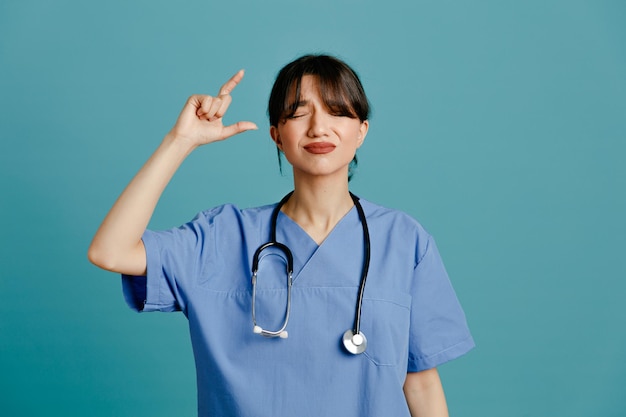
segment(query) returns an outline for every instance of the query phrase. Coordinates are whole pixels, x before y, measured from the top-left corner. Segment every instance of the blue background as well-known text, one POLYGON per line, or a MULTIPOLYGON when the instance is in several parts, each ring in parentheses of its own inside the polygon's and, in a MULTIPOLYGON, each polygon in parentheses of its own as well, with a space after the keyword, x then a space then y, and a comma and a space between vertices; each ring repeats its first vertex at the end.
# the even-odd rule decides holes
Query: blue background
POLYGON ((162 197, 150 227, 168 228, 187 221, 199 210, 229 201, 243 207, 274 202, 292 187, 290 175, 280 176, 264 110, 277 69, 304 52, 327 52, 339 55, 358 70, 375 110, 352 188, 374 202, 410 212, 435 236, 479 346, 472 353, 440 368, 452 416, 622 416, 626 414, 626 331, 624 250, 626 246, 626 3, 619 1, 421 1, 321 0, 143 1, 9 0, 0 4, 0 411, 9 416, 163 416, 196 414, 195 372, 185 319, 181 314, 133 314, 123 303, 118 277, 89 265, 85 254, 92 235, 116 197, 169 130, 188 94, 212 93, 240 67, 248 70, 236 93, 226 121, 253 120, 261 129, 199 150, 185 162, 162 197))

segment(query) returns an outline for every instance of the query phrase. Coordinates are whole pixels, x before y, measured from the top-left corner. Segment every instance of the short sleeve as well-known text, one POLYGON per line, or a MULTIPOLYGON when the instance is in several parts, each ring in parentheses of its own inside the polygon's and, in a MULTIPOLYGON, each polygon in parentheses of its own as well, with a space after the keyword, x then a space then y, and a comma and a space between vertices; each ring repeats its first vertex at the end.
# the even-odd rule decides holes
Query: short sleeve
POLYGON ((429 236, 425 250, 414 269, 412 295, 411 318, 409 348, 408 372, 416 372, 433 368, 464 354, 474 347, 474 342, 467 325, 466 318, 449 279, 433 238, 429 236))
POLYGON ((122 275, 122 286, 125 299, 131 309, 144 312, 155 311, 169 312, 174 311, 186 311, 186 302, 189 292, 200 272, 203 256, 211 249, 211 226, 204 213, 200 213, 190 222, 180 227, 164 231, 156 231, 146 230, 142 237, 146 252, 147 276, 136 276, 122 275))

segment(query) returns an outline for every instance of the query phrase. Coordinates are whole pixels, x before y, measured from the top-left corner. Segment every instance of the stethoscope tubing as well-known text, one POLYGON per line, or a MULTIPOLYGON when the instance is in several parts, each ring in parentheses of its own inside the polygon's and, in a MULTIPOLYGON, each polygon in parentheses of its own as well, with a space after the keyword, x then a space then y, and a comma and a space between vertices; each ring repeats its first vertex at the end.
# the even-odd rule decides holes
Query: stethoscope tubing
POLYGON ((253 257, 252 274, 252 314, 254 330, 264 336, 269 337, 274 337, 279 336, 284 338, 287 337, 286 329, 289 319, 291 307, 291 292, 293 280, 292 278, 293 272, 293 256, 289 248, 284 244, 274 241, 270 241, 260 246, 255 252, 253 257), (256 285, 259 259, 261 252, 270 247, 277 247, 284 253, 287 258, 286 270, 287 276, 287 301, 283 325, 278 331, 271 331, 264 329, 257 325, 256 316, 256 285))
MULTIPOLYGON (((281 208, 294 192, 290 191, 275 207, 271 217, 270 236, 270 241, 262 245, 255 251, 252 262, 252 316, 254 328, 254 332, 267 337, 275 337, 288 338, 286 329, 290 315, 293 266, 293 256, 289 248, 276 240, 276 227, 278 215, 281 208), (273 331, 266 330, 257 325, 256 318, 256 286, 258 266, 262 251, 274 246, 284 253, 287 258, 287 302, 284 321, 282 326, 279 330, 273 331)), ((364 257, 355 312, 355 316, 352 329, 347 330, 342 337, 343 343, 347 351, 353 354, 359 354, 366 350, 367 339, 360 331, 362 305, 367 277, 369 269, 371 249, 369 231, 365 215, 358 197, 350 192, 350 196, 354 203, 362 226, 364 246, 363 247, 364 257)))
POLYGON ((364 259, 358 295, 353 330, 354 334, 360 334, 360 327, 362 304, 367 277, 369 269, 371 248, 370 245, 370 239, 368 226, 362 206, 359 202, 359 198, 350 192, 350 195, 353 200, 362 224, 364 244, 364 259))

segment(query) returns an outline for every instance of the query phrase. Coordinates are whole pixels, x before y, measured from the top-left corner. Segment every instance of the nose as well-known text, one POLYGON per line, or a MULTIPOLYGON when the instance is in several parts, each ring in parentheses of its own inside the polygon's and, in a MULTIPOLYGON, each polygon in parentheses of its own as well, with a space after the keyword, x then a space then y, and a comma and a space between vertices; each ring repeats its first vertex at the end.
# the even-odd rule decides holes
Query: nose
POLYGON ((308 136, 313 138, 322 136, 326 135, 328 128, 328 116, 325 112, 319 111, 314 111, 309 119, 309 125, 308 136))

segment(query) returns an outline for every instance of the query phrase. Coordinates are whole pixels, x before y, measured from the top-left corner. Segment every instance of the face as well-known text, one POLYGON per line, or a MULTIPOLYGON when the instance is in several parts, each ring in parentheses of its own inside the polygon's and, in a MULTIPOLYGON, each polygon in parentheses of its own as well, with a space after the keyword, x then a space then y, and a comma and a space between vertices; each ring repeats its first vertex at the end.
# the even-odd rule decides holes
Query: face
POLYGON ((336 114, 326 107, 320 95, 316 76, 305 75, 301 81, 300 101, 296 111, 293 116, 279 122, 277 126, 271 126, 270 131, 272 138, 293 167, 295 176, 336 176, 347 181, 348 168, 357 150, 363 142, 368 130, 368 121, 361 121, 346 115, 336 114))

